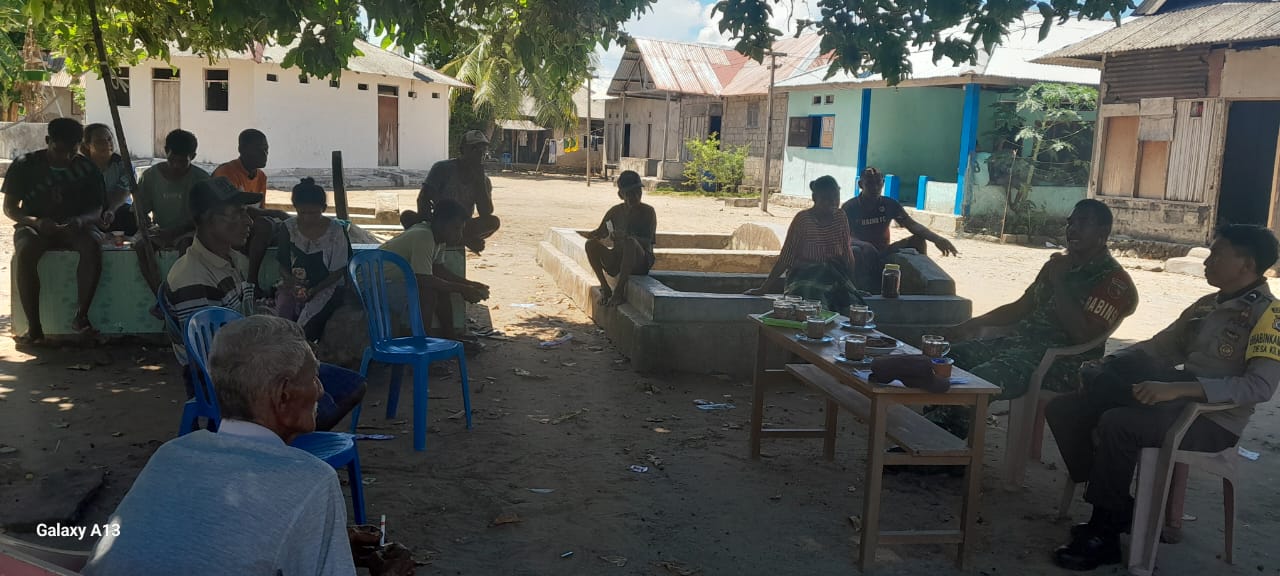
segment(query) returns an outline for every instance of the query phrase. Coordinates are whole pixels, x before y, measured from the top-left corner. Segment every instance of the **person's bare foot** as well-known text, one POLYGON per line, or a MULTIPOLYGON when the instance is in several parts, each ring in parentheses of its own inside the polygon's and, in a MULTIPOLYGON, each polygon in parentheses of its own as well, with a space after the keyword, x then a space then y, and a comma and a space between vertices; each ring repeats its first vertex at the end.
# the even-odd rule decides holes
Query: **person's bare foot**
POLYGON ((44 334, 40 328, 30 328, 27 333, 13 337, 16 347, 40 347, 46 345, 47 341, 44 334))
POLYGON ((475 239, 464 243, 465 247, 469 249, 473 252, 477 254, 482 253, 486 246, 486 243, 484 239, 475 239))
POLYGON ((608 306, 612 298, 613 294, 612 289, 607 286, 601 286, 599 289, 601 295, 597 303, 602 306, 608 306))
POLYGON ((620 290, 612 294, 612 297, 604 304, 608 307, 616 307, 621 305, 626 302, 625 291, 620 290))
POLYGON ((73 331, 82 336, 96 336, 98 332, 89 321, 87 317, 78 315, 73 320, 71 326, 73 331))

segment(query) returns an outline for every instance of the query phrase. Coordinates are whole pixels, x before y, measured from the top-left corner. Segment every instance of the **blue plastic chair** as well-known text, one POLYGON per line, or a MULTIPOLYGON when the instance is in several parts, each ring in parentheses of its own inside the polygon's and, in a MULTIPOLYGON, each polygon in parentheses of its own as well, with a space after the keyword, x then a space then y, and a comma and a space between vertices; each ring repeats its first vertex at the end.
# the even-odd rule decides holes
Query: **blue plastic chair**
MULTIPOLYGON (((381 249, 358 252, 349 264, 350 283, 356 288, 366 312, 370 344, 364 351, 360 372, 366 379, 371 362, 375 361, 393 365, 386 415, 388 419, 394 418, 397 411, 403 365, 413 366, 414 422, 414 451, 424 451, 428 401, 429 365, 434 362, 457 358, 459 366, 467 430, 473 428, 467 370, 463 347, 460 342, 428 337, 422 323, 416 279, 409 264, 401 257, 391 252, 381 249), (398 268, 405 283, 405 293, 412 336, 395 338, 385 267, 389 265, 398 268)), ((356 407, 352 417, 352 432, 356 430, 360 407, 356 407)))
MULTIPOLYGON (((189 363, 198 372, 198 378, 193 374, 193 382, 196 386, 198 399, 203 391, 207 405, 211 406, 214 414, 219 414, 212 379, 207 368, 208 354, 216 332, 225 325, 244 318, 239 312, 224 307, 209 307, 197 311, 188 321, 183 337, 189 363)), ((362 478, 357 449, 353 437, 349 434, 333 432, 315 432, 298 436, 290 445, 307 452, 335 469, 346 468, 352 497, 355 520, 358 525, 366 523, 362 478)), ((221 415, 210 417, 211 431, 216 431, 221 415)), ((192 429, 184 427, 182 435, 192 429)))
MULTIPOLYGON (((184 403, 178 436, 180 436, 200 428, 200 419, 204 418, 206 422, 203 428, 216 433, 220 417, 215 396, 210 388, 205 386, 203 377, 195 365, 188 361, 186 369, 194 389, 195 395, 184 403)), ((167 282, 158 289, 156 297, 157 306, 162 316, 167 333, 174 338, 183 340, 185 346, 186 336, 185 331, 181 329, 165 294, 167 282)))

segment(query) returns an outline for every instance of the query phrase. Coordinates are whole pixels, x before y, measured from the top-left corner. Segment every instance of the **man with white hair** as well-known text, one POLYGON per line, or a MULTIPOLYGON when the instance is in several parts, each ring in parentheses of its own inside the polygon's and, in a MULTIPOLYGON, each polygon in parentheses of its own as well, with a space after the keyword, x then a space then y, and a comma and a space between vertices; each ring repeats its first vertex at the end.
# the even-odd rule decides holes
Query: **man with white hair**
POLYGON ((99 540, 83 573, 93 575, 175 574, 354 575, 355 571, 346 525, 346 505, 335 471, 321 460, 288 444, 297 436, 315 431, 317 402, 324 393, 317 376, 318 364, 299 325, 283 318, 259 315, 225 325, 215 337, 208 362, 223 416, 219 432, 196 431, 167 442, 156 451, 110 519, 108 532, 99 540))

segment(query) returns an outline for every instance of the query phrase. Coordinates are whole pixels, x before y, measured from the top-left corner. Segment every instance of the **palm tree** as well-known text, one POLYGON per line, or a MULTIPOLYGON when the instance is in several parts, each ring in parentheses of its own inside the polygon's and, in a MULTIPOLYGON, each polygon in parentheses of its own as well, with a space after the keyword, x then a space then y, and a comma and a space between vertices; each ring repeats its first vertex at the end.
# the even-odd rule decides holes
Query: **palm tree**
POLYGON ((573 76, 566 79, 537 70, 523 69, 507 44, 494 37, 482 38, 458 58, 442 67, 442 71, 474 86, 471 101, 476 111, 495 120, 517 120, 531 115, 537 124, 552 129, 572 130, 577 126, 579 114, 573 102, 573 96, 586 78, 573 76))

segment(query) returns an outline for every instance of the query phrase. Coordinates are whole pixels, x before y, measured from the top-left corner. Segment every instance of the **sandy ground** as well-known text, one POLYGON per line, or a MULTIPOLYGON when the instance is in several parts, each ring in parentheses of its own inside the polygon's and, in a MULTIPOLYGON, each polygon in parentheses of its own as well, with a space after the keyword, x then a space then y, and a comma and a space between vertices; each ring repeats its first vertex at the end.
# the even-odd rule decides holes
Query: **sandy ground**
MULTIPOLYGON (((428 452, 412 452, 407 399, 397 418, 385 419, 386 372, 373 373, 362 429, 399 436, 393 441, 360 443, 370 518, 387 514, 389 535, 431 562, 419 573, 434 574, 833 574, 855 571, 857 533, 848 518, 860 514, 866 438, 864 428, 845 417, 836 462, 824 462, 817 442, 769 442, 760 462, 746 458, 750 383, 714 376, 636 374, 596 327, 558 291, 534 261, 535 248, 549 226, 592 227, 616 197, 610 186, 568 180, 495 177, 496 204, 505 224, 482 257, 471 259, 472 276, 493 286, 489 306, 494 326, 513 337, 470 361, 475 429, 464 430, 457 378, 432 382, 428 452), (694 399, 728 400, 738 405, 733 411, 704 413, 694 409, 694 399), (549 351, 536 345, 563 330, 574 334, 572 343, 549 351), (520 523, 492 525, 502 514, 516 514, 520 523), (646 474, 629 471, 632 464, 650 467, 646 474)), ((18 451, 0 455, 0 503, 11 503, 13 491, 59 470, 97 468, 108 473, 105 489, 86 511, 84 523, 104 521, 157 446, 173 437, 184 394, 168 350, 129 345, 23 354, 5 337, 0 340, 0 442, 18 451), (90 363, 87 372, 68 367, 90 363)), ((1186 540, 1160 549, 1164 573, 1280 573, 1269 536, 1280 529, 1280 507, 1268 479, 1280 471, 1276 409, 1262 406, 1241 444, 1263 454, 1242 466, 1235 568, 1215 560, 1223 545, 1219 483, 1193 474, 1187 506, 1186 540)), ((1047 553, 1062 540, 1067 526, 1051 520, 1063 479, 1051 441, 1044 450, 1049 466, 1032 464, 1025 490, 1008 493, 997 486, 1004 441, 1002 416, 989 437, 980 537, 972 572, 986 574, 1056 574, 1047 553)), ((978 314, 1018 297, 1050 251, 959 239, 960 257, 941 261, 978 314)), ((959 479, 907 475, 886 479, 886 529, 955 526, 959 512, 959 479)), ((1117 333, 1113 345, 1148 338, 1210 287, 1197 278, 1132 270, 1143 299, 1138 311, 1117 333)), ((664 231, 727 231, 748 220, 784 222, 796 211, 781 207, 771 217, 753 209, 726 208, 707 198, 649 196, 664 231)), ((881 574, 953 574, 951 546, 880 548, 881 574)), ((767 420, 774 424, 817 424, 822 418, 817 398, 796 386, 768 397, 767 420)), ((0 330, 9 324, 11 227, 0 226, 0 330)), ((372 193, 354 192, 353 204, 373 205, 372 193)), ((401 207, 410 207, 415 191, 401 192, 401 207)), ((1087 508, 1076 501, 1075 518, 1081 520, 1087 508)), ((45 542, 87 548, 88 542, 45 542)))

